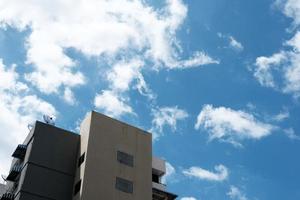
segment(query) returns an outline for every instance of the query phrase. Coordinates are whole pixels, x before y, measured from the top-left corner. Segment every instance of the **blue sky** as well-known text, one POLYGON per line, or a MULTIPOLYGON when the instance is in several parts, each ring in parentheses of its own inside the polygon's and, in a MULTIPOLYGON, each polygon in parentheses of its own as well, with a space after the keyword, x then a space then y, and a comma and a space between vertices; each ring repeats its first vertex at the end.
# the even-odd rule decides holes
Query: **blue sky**
POLYGON ((283 200, 300 200, 300 162, 297 155, 300 150, 300 34, 300 0, 253 0, 249 1, 233 0, 162 0, 113 0, 108 2, 96 0, 80 1, 41 1, 31 0, 24 2, 13 0, 1 0, 0 5, 0 123, 2 134, 0 141, 0 174, 7 173, 11 153, 17 142, 21 142, 28 132, 27 125, 45 114, 54 115, 58 126, 78 132, 80 122, 89 110, 95 110, 142 128, 153 133, 154 154, 167 160, 168 173, 165 179, 169 190, 179 195, 179 200, 283 200))

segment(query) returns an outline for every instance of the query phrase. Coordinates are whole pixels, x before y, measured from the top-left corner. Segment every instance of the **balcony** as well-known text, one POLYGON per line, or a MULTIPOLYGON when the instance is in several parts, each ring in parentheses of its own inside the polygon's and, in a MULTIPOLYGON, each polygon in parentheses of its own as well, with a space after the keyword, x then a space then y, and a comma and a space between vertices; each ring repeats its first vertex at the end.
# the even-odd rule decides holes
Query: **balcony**
POLYGON ((152 187, 162 191, 166 191, 166 185, 161 183, 153 182, 152 183, 152 187))
POLYGON ((165 161, 161 159, 154 157, 152 159, 152 173, 157 175, 159 176, 163 176, 166 172, 166 168, 165 161))
POLYGON ((152 190, 152 200, 175 200, 177 197, 177 195, 164 191, 154 188, 152 190))
POLYGON ((14 194, 10 193, 5 193, 1 196, 0 200, 13 200, 14 198, 14 194))
POLYGON ((10 181, 15 182, 19 175, 22 169, 22 166, 20 165, 15 165, 17 166, 13 166, 9 174, 6 179, 8 181, 10 181))
POLYGON ((27 148, 27 145, 19 144, 16 149, 12 155, 12 157, 17 158, 23 160, 25 156, 27 148))

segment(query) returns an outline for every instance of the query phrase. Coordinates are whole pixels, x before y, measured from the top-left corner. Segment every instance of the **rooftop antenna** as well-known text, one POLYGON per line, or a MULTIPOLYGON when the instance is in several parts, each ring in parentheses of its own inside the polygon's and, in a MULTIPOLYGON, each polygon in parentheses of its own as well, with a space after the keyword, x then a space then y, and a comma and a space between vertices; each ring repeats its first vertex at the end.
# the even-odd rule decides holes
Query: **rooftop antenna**
POLYGON ((50 125, 53 125, 54 127, 55 123, 55 118, 52 114, 52 116, 48 115, 43 115, 44 122, 50 125))
POLYGON ((33 124, 28 124, 27 127, 30 132, 34 126, 33 124))
POLYGON ((5 175, 1 175, 1 177, 5 183, 7 181, 6 178, 6 176, 5 175))

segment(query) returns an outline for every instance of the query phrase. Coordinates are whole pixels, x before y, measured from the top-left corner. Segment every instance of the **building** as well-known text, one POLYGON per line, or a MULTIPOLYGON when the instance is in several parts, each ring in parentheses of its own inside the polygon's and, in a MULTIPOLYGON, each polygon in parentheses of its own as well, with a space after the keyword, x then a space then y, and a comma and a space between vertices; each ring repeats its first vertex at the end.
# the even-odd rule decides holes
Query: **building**
POLYGON ((165 161, 152 156, 152 138, 150 134, 142 130, 93 111, 81 122, 80 135, 48 124, 37 121, 25 140, 23 144, 18 145, 12 155, 13 159, 10 172, 6 178, 6 185, 0 185, 0 200, 84 200, 171 200, 176 199, 177 196, 166 191, 166 186, 161 183, 161 178, 166 172, 165 161))

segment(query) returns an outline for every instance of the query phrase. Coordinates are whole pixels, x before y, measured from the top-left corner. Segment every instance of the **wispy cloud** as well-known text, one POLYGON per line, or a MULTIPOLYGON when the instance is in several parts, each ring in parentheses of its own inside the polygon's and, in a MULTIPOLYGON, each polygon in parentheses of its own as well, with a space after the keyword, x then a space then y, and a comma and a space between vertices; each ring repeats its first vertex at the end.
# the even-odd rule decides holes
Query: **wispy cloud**
POLYGON ((232 36, 230 36, 229 39, 229 43, 230 47, 231 47, 236 50, 238 51, 242 51, 244 49, 243 45, 232 36))
POLYGON ((73 92, 70 88, 65 88, 63 98, 65 101, 66 102, 71 105, 75 105, 76 103, 76 99, 73 92))
MULTIPOLYGON (((52 1, 47 3, 40 1, 29 0, 25 2, 21 2, 17 0, 4 0, 0 2, 0 23, 2 28, 8 25, 21 31, 29 29, 30 32, 26 40, 27 54, 27 64, 32 66, 31 71, 24 77, 43 92, 48 94, 53 93, 61 93, 65 92, 65 88, 71 89, 77 87, 86 83, 86 78, 79 68, 76 59, 67 54, 67 50, 72 49, 82 54, 88 58, 95 57, 108 58, 110 61, 117 60, 121 57, 130 59, 138 55, 144 60, 151 63, 154 69, 158 69, 162 67, 177 69, 195 67, 206 64, 219 63, 201 51, 196 51, 191 58, 181 59, 179 42, 176 37, 176 32, 181 26, 187 15, 188 9, 186 5, 180 0, 167 0, 164 7, 157 9, 140 0, 133 1, 129 0, 114 0, 110 1, 100 0, 72 1, 68 0, 64 1, 52 1)), ((119 88, 123 85, 117 85, 119 88)))
POLYGON ((181 200, 198 200, 196 198, 192 197, 182 197, 181 200))
POLYGON ((277 122, 281 122, 289 118, 290 116, 290 114, 288 110, 285 109, 279 113, 271 118, 273 119, 273 120, 277 122))
POLYGON ((287 128, 289 129, 284 129, 283 131, 288 137, 289 138, 292 140, 300 140, 300 135, 297 135, 294 130, 293 128, 287 128))
POLYGON ((101 110, 106 114, 112 117, 119 117, 124 114, 126 113, 129 114, 134 114, 134 112, 132 109, 126 102, 129 102, 121 96, 120 97, 118 93, 114 93, 114 91, 107 90, 103 90, 101 93, 97 94, 94 101, 94 105, 101 110))
POLYGON ((249 199, 245 196, 246 195, 242 193, 239 188, 235 187, 236 186, 231 186, 229 192, 226 194, 233 200, 247 200, 249 199))
POLYGON ((298 28, 300 24, 300 17, 299 13, 300 9, 300 0, 277 0, 275 5, 279 7, 286 16, 293 19, 293 31, 296 30, 294 36, 289 40, 283 43, 283 49, 269 56, 261 56, 257 57, 255 65, 254 74, 255 77, 259 82, 262 86, 269 87, 275 89, 284 93, 292 94, 296 99, 300 97, 300 68, 299 64, 300 56, 300 33, 298 28), (287 47, 285 51, 285 47, 287 47))
POLYGON ((215 172, 211 171, 198 167, 192 167, 183 171, 183 173, 185 176, 192 177, 202 180, 212 181, 216 181, 220 182, 225 180, 228 178, 229 174, 229 172, 227 168, 223 165, 219 165, 215 166, 215 172))
POLYGON ((231 35, 227 35, 220 33, 217 34, 219 38, 221 38, 225 39, 228 43, 228 47, 225 47, 226 48, 230 47, 228 48, 230 48, 234 50, 239 52, 244 50, 244 47, 241 42, 239 42, 236 38, 231 35))
POLYGON ((19 80, 19 75, 15 72, 16 65, 8 66, 4 66, 2 59, 0 59, 0 106, 1 110, 0 115, 0 123, 1 131, 6 134, 0 138, 0 144, 1 148, 0 155, 0 169, 1 173, 8 172, 9 167, 11 158, 10 156, 14 149, 16 144, 23 142, 28 132, 27 125, 42 117, 43 114, 56 115, 57 113, 56 109, 50 104, 33 94, 27 84, 19 80))
POLYGON ((278 69, 275 67, 279 65, 286 60, 286 56, 284 52, 280 52, 275 54, 270 57, 258 57, 255 64, 256 66, 254 73, 255 78, 257 79, 262 86, 274 88, 276 87, 276 83, 274 82, 274 78, 272 72, 272 68, 278 69))
POLYGON ((271 134, 276 127, 270 124, 265 123, 261 122, 257 119, 250 113, 245 112, 240 110, 234 110, 230 108, 223 107, 219 107, 215 108, 211 105, 204 105, 202 109, 197 118, 197 121, 194 128, 198 131, 201 127, 209 133, 209 139, 212 140, 217 139, 223 141, 229 142, 237 146, 241 146, 240 141, 244 139, 260 139, 271 134))
POLYGON ((275 3, 276 6, 281 9, 284 14, 288 17, 293 19, 294 21, 294 26, 298 26, 300 23, 300 17, 299 12, 300 14, 300 1, 298 0, 276 0, 275 3))
POLYGON ((163 184, 168 184, 166 183, 173 182, 174 180, 174 176, 175 178, 176 171, 175 167, 168 162, 166 162, 166 174, 163 176, 162 181, 163 184))
POLYGON ((180 109, 176 106, 174 107, 164 107, 153 109, 152 112, 153 118, 152 123, 152 127, 149 131, 153 133, 153 138, 154 140, 161 136, 163 133, 163 131, 164 127, 168 127, 171 128, 172 131, 175 132, 177 128, 177 121, 180 121, 185 119, 188 117, 188 113, 184 110, 180 109))

